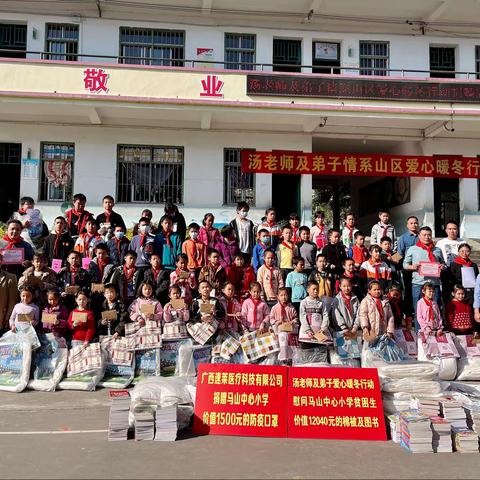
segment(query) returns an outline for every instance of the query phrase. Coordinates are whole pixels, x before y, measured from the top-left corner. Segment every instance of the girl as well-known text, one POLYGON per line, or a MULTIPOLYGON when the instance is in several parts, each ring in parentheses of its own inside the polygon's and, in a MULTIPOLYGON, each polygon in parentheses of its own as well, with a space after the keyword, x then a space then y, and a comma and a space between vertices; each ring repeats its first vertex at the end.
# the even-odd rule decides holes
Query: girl
POLYGON ((163 216, 160 220, 160 232, 155 236, 154 245, 154 251, 162 254, 162 265, 165 270, 175 270, 176 258, 181 252, 182 241, 177 233, 173 232, 172 227, 172 222, 171 218, 167 216, 163 216))
POLYGON ((344 337, 355 338, 360 325, 359 315, 359 299, 354 295, 352 295, 352 286, 351 281, 347 278, 341 278, 339 285, 339 292, 333 300, 331 307, 332 324, 335 331, 342 332, 344 337))
POLYGON ((222 289, 222 294, 219 300, 225 311, 225 318, 223 323, 220 327, 228 332, 243 333, 244 329, 242 324, 239 321, 241 317, 241 313, 242 307, 239 301, 235 297, 235 286, 230 282, 226 282, 222 289))
POLYGON ((447 324, 451 332, 457 335, 466 335, 473 334, 473 311, 472 307, 465 299, 465 289, 460 285, 455 285, 452 293, 453 297, 452 301, 446 305, 446 316, 447 324))
POLYGON ((307 295, 307 287, 308 281, 307 276, 303 273, 304 267, 304 261, 302 257, 294 256, 292 262, 294 267, 294 271, 288 274, 286 280, 286 287, 291 289, 292 295, 291 293, 292 302, 298 313, 300 303, 307 295))
POLYGON ((255 280, 255 276, 253 268, 250 264, 245 266, 246 259, 243 253, 235 255, 234 263, 229 267, 226 270, 227 281, 233 283, 235 290, 237 299, 241 302, 248 297, 249 284, 255 280))
MULTIPOLYGON (((473 269, 473 275, 476 280, 479 273, 478 265, 470 260, 471 248, 469 244, 463 243, 458 248, 458 256, 449 264, 447 276, 449 280, 446 286, 448 289, 448 293, 453 294, 454 288, 457 285, 463 285, 463 276, 462 271, 464 271, 464 267, 473 269)), ((464 301, 470 305, 473 305, 474 292, 474 288, 464 287, 465 298, 464 301)))
POLYGON ((123 302, 119 299, 117 287, 113 284, 110 283, 105 285, 104 294, 104 300, 101 306, 102 317, 98 323, 98 335, 106 335, 111 336, 112 334, 114 338, 125 335, 125 325, 129 320, 128 312, 123 302), (104 318, 103 312, 109 312, 114 310, 115 314, 115 318, 110 319, 104 318))
POLYGON ((284 281, 280 270, 275 267, 275 253, 269 250, 265 252, 264 263, 257 271, 257 282, 262 286, 262 297, 271 308, 276 302, 279 288, 284 287, 284 281))
POLYGON ((188 265, 188 258, 186 254, 178 254, 176 261, 176 270, 170 273, 170 286, 177 285, 181 291, 181 296, 187 305, 191 304, 193 300, 193 296, 192 291, 197 288, 197 282, 194 271, 189 271, 187 267, 188 265))
POLYGON ((86 291, 81 290, 76 294, 75 299, 77 307, 70 313, 68 320, 68 327, 72 332, 72 338, 71 345, 72 347, 83 346, 87 347, 95 336, 95 321, 93 312, 87 308, 89 302, 89 298, 86 291))
POLYGON ((372 280, 368 285, 368 292, 366 296, 360 303, 359 312, 360 323, 363 333, 366 347, 368 343, 373 343, 373 337, 377 337, 386 333, 390 338, 394 338, 394 317, 388 299, 382 296, 382 290, 380 282, 376 280, 372 280))
POLYGON ((147 320, 156 322, 159 328, 161 325, 163 310, 159 301, 154 298, 154 287, 152 283, 145 281, 140 284, 137 297, 130 306, 128 310, 131 322, 138 322, 139 326, 141 327, 145 326, 147 320), (153 305, 153 313, 144 313, 142 305, 153 305))
POLYGON ((170 277, 171 271, 163 270, 161 263, 161 255, 157 253, 152 253, 150 260, 150 268, 143 270, 143 280, 151 282, 155 288, 154 296, 163 305, 168 302, 168 289, 170 285, 170 277))
POLYGON ((9 324, 12 331, 15 332, 19 326, 24 326, 30 324, 35 327, 38 323, 40 317, 38 305, 33 304, 33 295, 34 291, 33 288, 27 285, 22 288, 20 294, 20 302, 15 305, 13 309, 9 320, 9 324))
POLYGON ((196 223, 191 223, 188 228, 189 234, 189 238, 182 244, 182 253, 186 253, 188 260, 188 270, 195 272, 197 276, 201 268, 206 265, 207 260, 205 244, 198 240, 200 226, 196 223))
POLYGON ((231 226, 227 225, 221 229, 220 234, 221 232, 220 238, 216 245, 217 250, 219 250, 220 254, 220 263, 224 269, 225 268, 229 267, 233 262, 236 255, 240 252, 237 239, 236 241, 234 230, 231 226))
POLYGON ((311 241, 316 244, 317 248, 320 250, 327 245, 328 241, 327 231, 328 231, 326 224, 324 222, 325 216, 322 211, 318 211, 315 215, 315 225, 310 229, 311 241))
POLYGON ((199 282, 206 281, 211 285, 211 289, 215 289, 215 296, 219 293, 222 287, 226 280, 226 275, 225 271, 220 264, 220 255, 218 251, 213 249, 208 252, 208 264, 201 269, 199 276, 199 282))
POLYGON ((366 284, 370 279, 379 282, 382 290, 385 291, 391 286, 391 270, 386 263, 381 260, 381 248, 377 245, 372 245, 369 249, 370 258, 361 264, 359 274, 366 284))
POLYGON ((325 255, 319 254, 316 259, 316 268, 310 275, 308 279, 311 283, 312 281, 317 283, 319 287, 319 297, 323 300, 333 298, 334 294, 334 275, 327 270, 327 261, 325 255))
POLYGON ((43 313, 56 315, 56 323, 50 323, 42 322, 44 333, 52 333, 57 338, 64 338, 66 333, 68 320, 68 312, 65 306, 60 304, 60 295, 58 291, 53 289, 47 291, 47 304, 43 310, 43 313))
POLYGON ((198 239, 204 244, 207 250, 216 248, 216 246, 221 240, 220 232, 217 228, 213 227, 214 221, 214 215, 211 213, 205 213, 202 223, 202 226, 199 231, 199 235, 198 239))
MULTIPOLYGON (((399 329, 403 327, 404 311, 402 299, 402 293, 398 285, 394 284, 389 290, 387 295, 394 317, 395 329, 399 329)), ((411 329, 411 316, 409 322, 407 318, 406 325, 406 329, 411 329)))
POLYGON ((163 317, 163 338, 175 339, 182 338, 187 338, 188 336, 186 328, 186 324, 189 320, 190 315, 188 307, 185 302, 182 308, 178 308, 174 307, 173 302, 181 300, 181 288, 177 285, 172 285, 169 289, 169 295, 170 301, 164 306, 163 317))
POLYGON ((259 330, 259 333, 264 333, 270 328, 270 313, 267 305, 261 298, 262 291, 261 286, 258 282, 252 282, 249 289, 250 297, 245 300, 242 306, 242 311, 241 311, 243 323, 247 330, 250 331, 259 330))
POLYGON ((289 301, 288 289, 282 286, 278 291, 278 301, 272 308, 270 314, 270 321, 279 340, 280 350, 278 358, 283 364, 291 364, 293 355, 293 347, 298 346, 298 318, 296 310, 289 301))
POLYGON ((441 314, 438 305, 435 301, 435 287, 431 282, 426 282, 423 286, 422 290, 423 296, 417 303, 416 318, 417 323, 416 326, 418 330, 426 335, 432 335, 441 336, 443 333, 443 326, 441 314))

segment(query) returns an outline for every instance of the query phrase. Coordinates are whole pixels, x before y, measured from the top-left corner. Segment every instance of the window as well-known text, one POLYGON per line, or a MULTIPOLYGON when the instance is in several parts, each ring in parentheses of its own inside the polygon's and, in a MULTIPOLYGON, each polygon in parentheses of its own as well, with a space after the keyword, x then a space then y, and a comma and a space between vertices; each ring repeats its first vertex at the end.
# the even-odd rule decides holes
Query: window
POLYGON ((455 47, 430 47, 430 77, 435 78, 455 78, 455 47))
POLYGON ((41 192, 40 194, 41 200, 52 201, 67 201, 71 200, 73 183, 72 179, 73 165, 75 153, 75 147, 73 143, 63 143, 41 142, 40 153, 42 167, 41 182, 41 192))
POLYGON ((341 73, 339 68, 332 68, 335 67, 340 67, 340 43, 322 42, 312 42, 312 73, 335 74, 339 74, 341 73))
POLYGON ((477 72, 476 78, 479 79, 480 79, 480 46, 476 46, 475 49, 475 58, 476 74, 477 72))
POLYGON ((0 50, 15 50, 8 52, 0 52, 0 56, 14 58, 26 58, 26 43, 27 27, 26 25, 4 24, 0 24, 0 50))
POLYGON ((273 39, 273 71, 294 72, 301 72, 301 40, 273 39))
POLYGON ((225 33, 225 51, 224 55, 225 67, 227 69, 231 69, 254 70, 256 42, 256 36, 252 34, 243 34, 225 33))
POLYGON ((185 34, 183 31, 166 30, 142 29, 126 27, 121 27, 120 32, 120 57, 121 55, 120 63, 148 65, 175 66, 184 66, 184 56, 185 34))
POLYGON ((169 200, 175 203, 183 203, 183 183, 184 151, 182 147, 151 146, 125 145, 119 145, 118 152, 117 196, 120 202, 164 203, 169 200))
POLYGON ((250 173, 243 173, 241 170, 241 155, 242 149, 232 148, 224 148, 224 205, 233 205, 240 201, 246 201, 249 205, 253 206, 255 202, 254 174, 250 173))
POLYGON ((389 42, 367 41, 360 41, 359 48, 360 46, 360 75, 371 75, 386 76, 389 65, 389 42))
POLYGON ((49 52, 46 56, 47 59, 52 60, 75 61, 78 59, 78 51, 79 29, 78 25, 66 24, 46 24, 46 51, 49 52))

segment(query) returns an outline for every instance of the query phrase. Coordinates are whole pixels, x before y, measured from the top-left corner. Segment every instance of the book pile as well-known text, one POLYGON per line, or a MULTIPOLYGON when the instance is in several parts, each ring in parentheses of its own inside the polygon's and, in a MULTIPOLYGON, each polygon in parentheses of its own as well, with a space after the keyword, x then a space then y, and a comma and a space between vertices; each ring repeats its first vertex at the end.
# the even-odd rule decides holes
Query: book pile
POLYGON ((477 406, 476 409, 473 405, 465 408, 467 420, 467 426, 469 429, 474 431, 478 433, 480 430, 480 410, 477 406))
POLYGON ((452 445, 451 424, 445 419, 436 415, 431 418, 431 428, 433 433, 432 438, 432 447, 434 452, 439 453, 452 452, 452 445))
POLYGON ((155 406, 151 405, 143 405, 141 406, 137 406, 133 414, 134 415, 135 431, 135 440, 154 440, 155 412, 155 406))
POLYGON ((440 413, 440 408, 439 399, 424 397, 426 398, 418 398, 417 402, 418 408, 422 413, 430 417, 437 417, 440 413))
POLYGON ((408 411, 400 413, 401 440, 400 444, 412 453, 421 453, 432 452, 432 435, 430 418, 418 411, 408 411))
POLYGON ((400 413, 398 412, 388 416, 390 432, 391 438, 394 443, 400 443, 401 438, 400 417, 400 413))
POLYGON ((175 441, 177 434, 177 406, 172 406, 170 407, 162 408, 158 408, 156 412, 155 435, 155 441, 175 441))
POLYGON ((112 441, 127 440, 128 435, 130 402, 130 396, 128 390, 111 390, 109 394, 111 401, 109 420, 108 441, 112 441))
POLYGON ((462 453, 479 453, 479 441, 478 434, 475 432, 466 428, 461 428, 453 427, 452 430, 452 438, 455 451, 462 453))
POLYGON ((452 428, 456 428, 467 429, 467 424, 466 413, 462 405, 458 402, 454 400, 450 399, 440 401, 441 409, 441 416, 447 420, 451 423, 452 428))

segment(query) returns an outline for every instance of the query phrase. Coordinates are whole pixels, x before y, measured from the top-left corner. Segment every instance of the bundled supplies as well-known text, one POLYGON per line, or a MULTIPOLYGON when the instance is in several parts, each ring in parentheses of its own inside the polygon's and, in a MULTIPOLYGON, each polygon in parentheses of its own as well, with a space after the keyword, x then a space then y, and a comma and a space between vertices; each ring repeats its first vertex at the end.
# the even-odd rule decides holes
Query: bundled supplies
POLYGON ((480 380, 480 345, 473 341, 473 336, 469 335, 465 335, 461 336, 456 336, 455 341, 460 357, 458 360, 457 369, 457 380, 465 381, 466 380, 480 380))
POLYGON ((418 353, 417 340, 417 335, 415 331, 405 328, 400 329, 395 329, 395 340, 400 349, 407 355, 411 357, 416 358, 418 353))
POLYGON ((452 434, 454 450, 461 453, 479 453, 479 438, 477 433, 467 428, 457 427, 452 427, 452 434))
POLYGON ((156 407, 153 405, 146 405, 140 405, 134 408, 133 412, 135 431, 135 440, 139 441, 146 440, 154 440, 155 417, 155 413, 156 407))
POLYGON ((433 416, 429 419, 431 420, 432 438, 432 448, 435 453, 443 453, 452 452, 452 443, 451 424, 445 419, 441 417, 437 416, 433 416))
POLYGON ((134 375, 134 353, 128 350, 129 346, 129 341, 123 337, 112 338, 114 337, 105 336, 100 338, 100 343, 105 359, 105 373, 99 385, 105 388, 125 388, 133 381, 134 375))
POLYGON ((210 363, 212 351, 212 345, 194 345, 192 340, 188 339, 181 343, 178 349, 177 365, 176 366, 175 375, 180 376, 196 376, 199 363, 210 363))
POLYGON ((155 434, 154 441, 175 441, 177 436, 177 406, 170 406, 172 407, 157 408, 156 412, 155 425, 155 434))
POLYGON ((218 323, 215 319, 211 322, 192 322, 188 323, 186 327, 188 332, 195 341, 201 345, 205 345, 215 333, 218 327, 218 323))
POLYGON ((129 423, 130 398, 128 390, 120 390, 118 391, 110 391, 109 396, 111 401, 109 419, 108 441, 112 441, 127 440, 128 435, 129 423))
POLYGON ((272 333, 268 333, 263 335, 260 335, 255 331, 244 334, 239 340, 242 350, 249 363, 252 363, 266 356, 279 351, 280 349, 276 336, 272 333))
POLYGON ((441 416, 450 422, 453 428, 467 429, 467 422, 466 413, 462 405, 458 401, 451 399, 445 399, 440 402, 441 410, 441 416))
POLYGON ((143 350, 162 347, 162 334, 161 329, 158 325, 157 321, 153 320, 145 320, 145 326, 141 327, 138 322, 133 322, 125 324, 125 337, 128 342, 128 350, 143 350))
POLYGON ((417 411, 400 412, 401 445, 412 453, 423 453, 432 452, 432 433, 430 425, 430 418, 417 410, 417 411))
POLYGON ((442 380, 452 380, 456 377, 457 371, 457 359, 459 355, 451 334, 448 332, 439 337, 432 335, 425 336, 421 333, 418 338, 418 361, 430 361, 437 364, 439 367, 439 378, 442 380))

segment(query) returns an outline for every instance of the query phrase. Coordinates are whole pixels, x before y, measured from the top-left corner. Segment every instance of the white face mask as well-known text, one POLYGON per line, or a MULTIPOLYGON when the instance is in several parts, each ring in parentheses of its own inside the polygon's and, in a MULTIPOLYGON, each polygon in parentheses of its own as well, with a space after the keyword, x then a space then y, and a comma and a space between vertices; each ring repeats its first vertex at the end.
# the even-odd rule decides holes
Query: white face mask
POLYGON ((148 225, 143 225, 141 226, 140 226, 139 230, 141 233, 145 233, 146 234, 150 232, 150 226, 148 225))
POLYGON ((116 238, 120 239, 124 237, 125 235, 126 234, 122 231, 119 231, 115 232, 115 234, 116 238))
POLYGON ((196 240, 198 237, 199 233, 197 231, 194 231, 190 232, 190 238, 194 240, 196 240))
POLYGON ((239 215, 244 218, 246 218, 248 215, 248 211, 245 211, 243 210, 239 212, 239 215))

